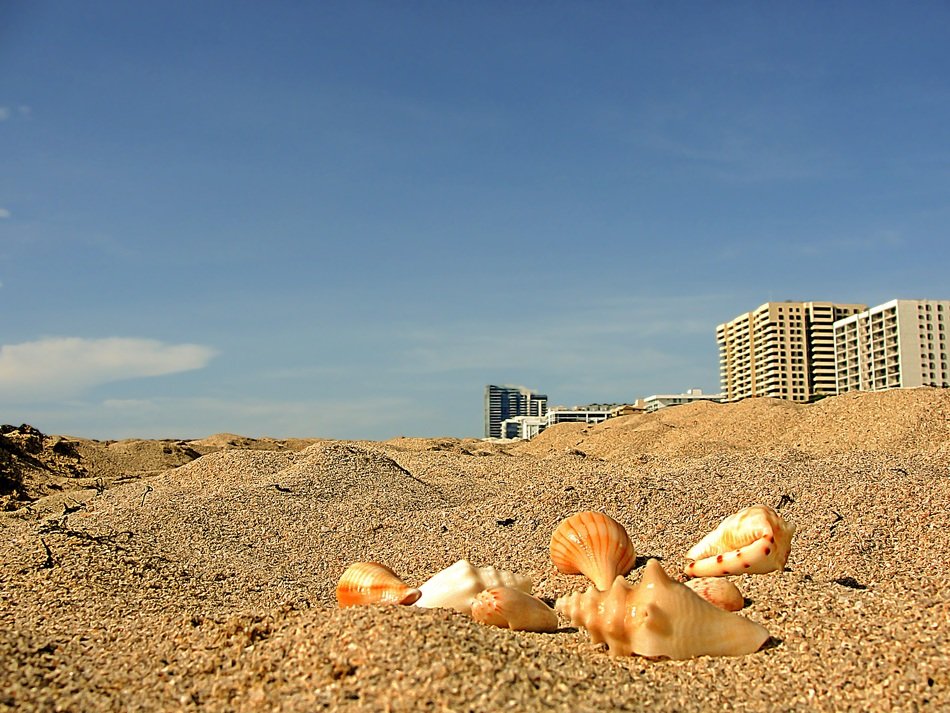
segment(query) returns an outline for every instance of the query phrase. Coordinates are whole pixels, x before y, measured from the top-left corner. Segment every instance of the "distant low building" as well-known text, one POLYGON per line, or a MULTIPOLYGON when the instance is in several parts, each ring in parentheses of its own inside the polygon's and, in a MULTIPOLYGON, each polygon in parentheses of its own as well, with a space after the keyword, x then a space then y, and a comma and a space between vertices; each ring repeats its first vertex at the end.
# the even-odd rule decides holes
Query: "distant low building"
POLYGON ((536 436, 547 428, 560 423, 578 423, 595 424, 603 422, 609 418, 636 413, 643 410, 629 404, 593 404, 586 406, 569 408, 561 406, 554 406, 542 416, 515 416, 502 422, 500 430, 503 438, 528 440, 536 436))
POLYGON ((645 412, 650 413, 666 407, 701 401, 723 402, 724 398, 723 393, 715 394, 704 394, 702 390, 698 388, 692 388, 681 394, 662 394, 652 395, 639 400, 637 405, 642 407, 645 412))

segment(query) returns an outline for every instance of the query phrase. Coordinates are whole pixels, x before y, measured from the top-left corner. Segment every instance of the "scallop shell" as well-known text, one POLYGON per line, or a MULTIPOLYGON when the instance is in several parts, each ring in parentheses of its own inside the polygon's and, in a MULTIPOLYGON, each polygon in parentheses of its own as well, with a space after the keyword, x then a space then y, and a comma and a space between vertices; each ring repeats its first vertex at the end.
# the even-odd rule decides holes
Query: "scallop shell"
POLYGON ((554 632, 558 627, 557 613, 541 600, 520 590, 510 587, 501 586, 487 589, 476 595, 472 603, 471 610, 472 618, 478 622, 512 630, 539 632, 554 632))
POLYGON ((440 607, 454 609, 466 614, 471 614, 472 599, 480 592, 491 587, 502 586, 511 587, 530 594, 533 586, 532 580, 525 576, 492 567, 475 567, 465 560, 461 560, 431 577, 419 587, 422 595, 414 605, 426 608, 440 607))
POLYGON ((734 583, 727 579, 716 577, 702 577, 695 579, 688 580, 684 584, 702 598, 714 605, 724 610, 733 612, 741 610, 745 605, 744 597, 734 583))
POLYGON ((421 595, 420 590, 410 587, 397 576, 389 567, 377 562, 358 562, 351 565, 345 570, 338 583, 336 593, 338 603, 340 607, 370 604, 413 604, 421 595))
POLYGON ((583 593, 575 593, 558 599, 555 608, 575 625, 584 627, 595 644, 606 643, 611 655, 633 655, 686 659, 704 655, 717 656, 737 656, 755 652, 768 640, 769 634, 762 626, 733 613, 717 608, 700 597, 684 585, 670 579, 657 561, 652 559, 646 565, 642 579, 636 586, 631 586, 619 575, 607 592, 601 592, 592 587, 583 593))
POLYGON ((606 590, 618 575, 626 575, 633 567, 636 560, 636 553, 629 537, 622 525, 605 514, 598 512, 585 511, 577 513, 562 521, 554 531, 550 545, 551 558, 559 572, 570 574, 584 574, 593 581, 598 590, 606 590))
POLYGON ((740 573, 761 574, 784 569, 790 552, 791 540, 796 528, 788 523, 773 509, 764 505, 755 505, 746 508, 724 519, 717 528, 707 535, 687 552, 686 557, 695 561, 687 565, 684 570, 686 574, 696 577, 720 576, 740 573))

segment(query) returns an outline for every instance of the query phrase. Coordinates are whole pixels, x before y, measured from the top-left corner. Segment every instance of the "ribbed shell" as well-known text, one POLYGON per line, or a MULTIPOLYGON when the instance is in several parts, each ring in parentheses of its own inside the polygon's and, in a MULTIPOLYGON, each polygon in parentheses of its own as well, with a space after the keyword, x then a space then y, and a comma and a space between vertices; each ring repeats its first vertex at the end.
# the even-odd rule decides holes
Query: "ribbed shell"
POLYGON ((577 593, 558 599, 555 608, 575 625, 584 627, 595 644, 606 643, 611 655, 638 655, 654 658, 686 659, 705 655, 716 656, 737 656, 756 652, 768 639, 770 634, 761 626, 740 616, 715 607, 681 584, 670 579, 657 561, 651 559, 645 567, 643 578, 636 586, 631 586, 619 575, 607 592, 599 591, 592 587, 583 593, 577 593))
POLYGON ((773 509, 765 505, 756 505, 746 508, 724 519, 717 528, 707 535, 687 552, 686 557, 695 561, 685 567, 685 574, 696 577, 720 576, 743 573, 762 574, 784 569, 790 552, 791 540, 796 528, 788 523, 773 509))
POLYGON ((481 623, 514 630, 540 632, 556 631, 558 624, 557 613, 541 600, 520 590, 505 586, 489 588, 476 595, 472 604, 472 618, 481 623))
POLYGON ((513 572, 498 569, 492 566, 476 567, 465 560, 461 560, 434 575, 419 587, 422 595, 414 605, 431 609, 437 607, 453 609, 466 614, 471 614, 472 599, 480 592, 491 587, 500 586, 512 587, 530 594, 533 586, 532 579, 513 572))
POLYGON ((730 580, 718 577, 702 577, 686 581, 685 585, 708 602, 724 610, 733 612, 741 610, 745 605, 744 598, 737 586, 730 580))
POLYGON ((585 511, 577 513, 562 521, 554 531, 550 544, 551 560, 560 572, 568 574, 584 574, 601 590, 606 590, 618 575, 626 575, 635 566, 636 552, 626 531, 620 523, 600 512, 585 511))
POLYGON ((340 607, 370 604, 394 605, 399 604, 408 605, 418 600, 421 595, 420 589, 411 588, 396 575, 389 567, 377 562, 358 562, 351 565, 345 570, 338 583, 336 593, 338 603, 340 607))

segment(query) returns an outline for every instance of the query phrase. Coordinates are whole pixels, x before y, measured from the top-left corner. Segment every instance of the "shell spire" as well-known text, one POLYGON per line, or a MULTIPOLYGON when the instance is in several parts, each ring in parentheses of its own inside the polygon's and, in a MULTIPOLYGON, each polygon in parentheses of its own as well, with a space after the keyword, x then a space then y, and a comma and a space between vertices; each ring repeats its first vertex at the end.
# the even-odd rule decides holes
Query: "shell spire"
POLYGON ((558 571, 568 574, 584 574, 593 581, 598 590, 606 590, 618 575, 626 575, 635 566, 636 552, 626 531, 620 523, 603 513, 584 511, 575 514, 562 521, 554 531, 550 544, 551 558, 558 571))
POLYGON ((618 576, 608 591, 602 592, 592 587, 583 593, 575 593, 558 599, 555 608, 575 625, 584 627, 589 633, 593 644, 606 643, 611 655, 638 655, 655 658, 686 659, 705 655, 716 656, 738 656, 755 652, 768 640, 769 634, 762 626, 740 616, 715 607, 681 584, 670 579, 657 561, 652 559, 646 564, 642 580, 634 587, 618 576))
POLYGON ((404 582, 387 566, 377 562, 358 562, 351 565, 345 570, 338 583, 336 591, 337 600, 340 607, 370 604, 394 605, 399 604, 405 605, 412 604, 420 598, 421 594, 420 590, 409 586, 404 582))
POLYGON ((477 622, 513 630, 539 632, 554 632, 558 627, 557 613, 541 600, 520 590, 510 587, 501 586, 487 589, 476 595, 472 603, 472 618, 477 622))
POLYGON ((471 615, 472 601, 479 592, 492 587, 501 586, 513 587, 530 595, 534 582, 526 576, 489 566, 477 568, 464 559, 459 561, 434 575, 420 586, 421 596, 414 604, 419 607, 432 608, 440 607, 453 609, 471 615))
POLYGON ((765 505, 755 505, 746 508, 724 519, 717 528, 708 534, 687 552, 686 557, 695 561, 688 564, 684 570, 687 575, 698 577, 720 576, 745 573, 762 574, 784 569, 791 549, 791 540, 796 528, 788 523, 773 509, 765 505))

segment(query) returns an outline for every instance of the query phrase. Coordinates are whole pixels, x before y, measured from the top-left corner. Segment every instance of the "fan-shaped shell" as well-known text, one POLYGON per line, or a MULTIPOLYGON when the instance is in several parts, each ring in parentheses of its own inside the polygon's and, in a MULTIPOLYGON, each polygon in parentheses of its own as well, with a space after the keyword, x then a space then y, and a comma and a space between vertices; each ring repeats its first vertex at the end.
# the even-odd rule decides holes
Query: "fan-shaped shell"
POLYGON ((338 604, 342 607, 369 604, 413 604, 421 595, 419 589, 411 588, 396 575, 389 567, 377 562, 358 562, 351 565, 345 570, 338 583, 336 593, 338 604))
POLYGON ((585 511, 574 514, 560 523, 553 533, 550 545, 551 559, 560 572, 568 574, 583 574, 593 581, 598 590, 607 590, 617 575, 625 575, 635 566, 636 552, 626 530, 615 520, 600 512, 585 511))
POLYGON ((557 613, 541 600, 520 590, 505 586, 489 588, 477 594, 472 603, 471 617, 478 622, 512 630, 543 632, 555 631, 558 626, 557 613))
POLYGON ((707 535, 687 552, 686 557, 694 561, 685 567, 685 574, 696 577, 720 576, 743 573, 762 574, 784 569, 790 552, 791 540, 796 528, 788 523, 773 509, 765 505, 756 505, 746 508, 724 519, 717 528, 707 535))
POLYGON ((702 577, 686 581, 685 585, 705 600, 722 609, 733 612, 741 610, 745 605, 745 600, 737 586, 729 580, 721 577, 702 577))
POLYGON ((531 579, 522 575, 490 566, 477 568, 465 560, 460 560, 449 567, 434 575, 420 586, 421 596, 415 604, 420 607, 431 608, 439 607, 454 609, 466 614, 471 614, 472 599, 480 592, 491 587, 500 586, 512 587, 530 594, 533 584, 531 579))
POLYGON ((646 565, 642 580, 634 587, 618 576, 607 592, 599 591, 592 587, 583 593, 575 593, 557 600, 555 608, 575 625, 585 627, 594 643, 606 643, 610 654, 686 659, 704 655, 719 656, 735 656, 756 652, 770 636, 762 626, 738 615, 720 609, 707 602, 685 586, 670 579, 657 561, 651 559, 646 565))

